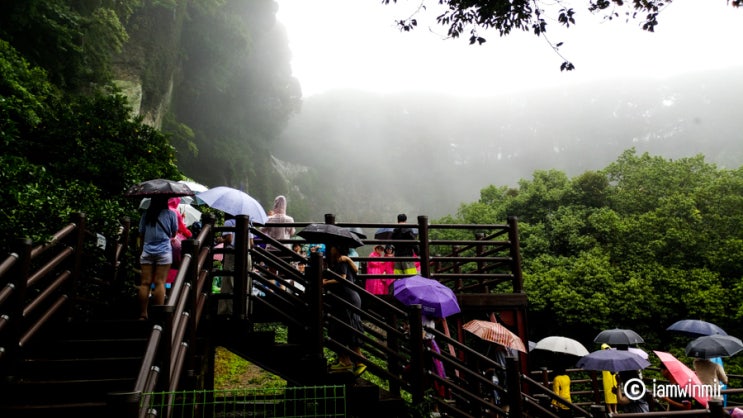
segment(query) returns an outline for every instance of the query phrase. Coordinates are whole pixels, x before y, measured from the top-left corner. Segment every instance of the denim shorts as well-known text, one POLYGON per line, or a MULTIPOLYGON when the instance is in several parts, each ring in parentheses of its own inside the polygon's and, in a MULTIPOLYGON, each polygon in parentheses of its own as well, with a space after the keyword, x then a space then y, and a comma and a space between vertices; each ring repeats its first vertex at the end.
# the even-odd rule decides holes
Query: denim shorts
POLYGON ((140 257, 140 264, 144 264, 151 265, 151 264, 158 265, 167 265, 172 264, 173 261, 172 252, 163 253, 159 254, 151 254, 143 251, 140 257))

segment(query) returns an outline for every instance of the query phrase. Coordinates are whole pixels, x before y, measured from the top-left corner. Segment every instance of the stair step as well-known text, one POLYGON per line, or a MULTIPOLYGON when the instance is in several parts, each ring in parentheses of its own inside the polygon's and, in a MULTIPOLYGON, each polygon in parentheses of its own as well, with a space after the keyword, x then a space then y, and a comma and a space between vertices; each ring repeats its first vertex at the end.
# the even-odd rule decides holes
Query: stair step
POLYGON ((131 378, 70 379, 62 380, 41 379, 37 380, 22 378, 0 385, 0 393, 14 405, 37 404, 41 405, 48 404, 54 404, 104 402, 109 392, 122 392, 132 390, 136 378, 131 378))
POLYGON ((147 343, 147 338, 143 337, 129 338, 120 338, 100 339, 66 339, 55 341, 53 344, 54 349, 50 350, 48 345, 36 344, 29 347, 25 350, 24 357, 29 358, 64 359, 69 358, 94 358, 104 353, 109 357, 126 357, 135 354, 143 355, 146 349, 147 343))
POLYGON ((36 379, 40 378, 57 379, 74 377, 79 379, 83 378, 92 379, 107 377, 129 377, 141 366, 142 356, 128 357, 82 358, 48 359, 33 358, 24 360, 16 374, 27 379, 36 379))
POLYGON ((0 406, 0 416, 18 418, 58 418, 62 416, 70 416, 78 418, 100 418, 110 414, 110 410, 105 402, 89 402, 73 403, 51 404, 41 404, 37 402, 27 404, 12 405, 6 406, 0 406))

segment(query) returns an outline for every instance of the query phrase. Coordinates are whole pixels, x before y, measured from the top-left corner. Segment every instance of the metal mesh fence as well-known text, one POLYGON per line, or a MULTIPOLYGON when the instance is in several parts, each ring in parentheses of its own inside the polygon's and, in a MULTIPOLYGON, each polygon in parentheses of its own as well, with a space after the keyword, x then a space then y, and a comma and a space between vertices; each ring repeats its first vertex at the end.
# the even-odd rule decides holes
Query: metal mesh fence
POLYGON ((142 399, 142 405, 148 405, 147 417, 197 418, 202 417, 228 418, 237 417, 346 417, 346 397, 345 386, 334 386, 290 387, 257 389, 211 390, 144 393, 142 399))

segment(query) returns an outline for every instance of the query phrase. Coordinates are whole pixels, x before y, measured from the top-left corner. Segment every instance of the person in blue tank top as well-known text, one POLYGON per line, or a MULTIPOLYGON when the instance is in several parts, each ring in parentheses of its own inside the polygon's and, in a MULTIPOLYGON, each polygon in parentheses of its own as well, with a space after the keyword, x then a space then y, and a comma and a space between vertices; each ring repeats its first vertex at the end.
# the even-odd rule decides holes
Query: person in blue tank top
POLYGON ((153 304, 164 305, 165 297, 165 283, 171 265, 173 261, 171 239, 175 237, 178 230, 177 215, 169 209, 167 197, 152 197, 150 205, 142 216, 139 223, 139 230, 142 246, 142 252, 140 257, 141 277, 138 295, 140 306, 140 319, 148 319, 148 310, 151 287, 154 282, 155 287, 152 291, 153 304))

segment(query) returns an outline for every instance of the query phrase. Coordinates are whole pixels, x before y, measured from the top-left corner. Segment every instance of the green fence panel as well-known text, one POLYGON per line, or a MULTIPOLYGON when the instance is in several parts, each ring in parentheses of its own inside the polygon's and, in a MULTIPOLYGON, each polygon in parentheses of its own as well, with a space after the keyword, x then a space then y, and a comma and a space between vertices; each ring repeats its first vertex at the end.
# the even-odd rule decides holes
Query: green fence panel
POLYGON ((147 417, 197 418, 248 417, 346 417, 346 398, 345 385, 333 386, 288 387, 274 388, 222 390, 206 390, 146 393, 141 399, 149 401, 147 417))

